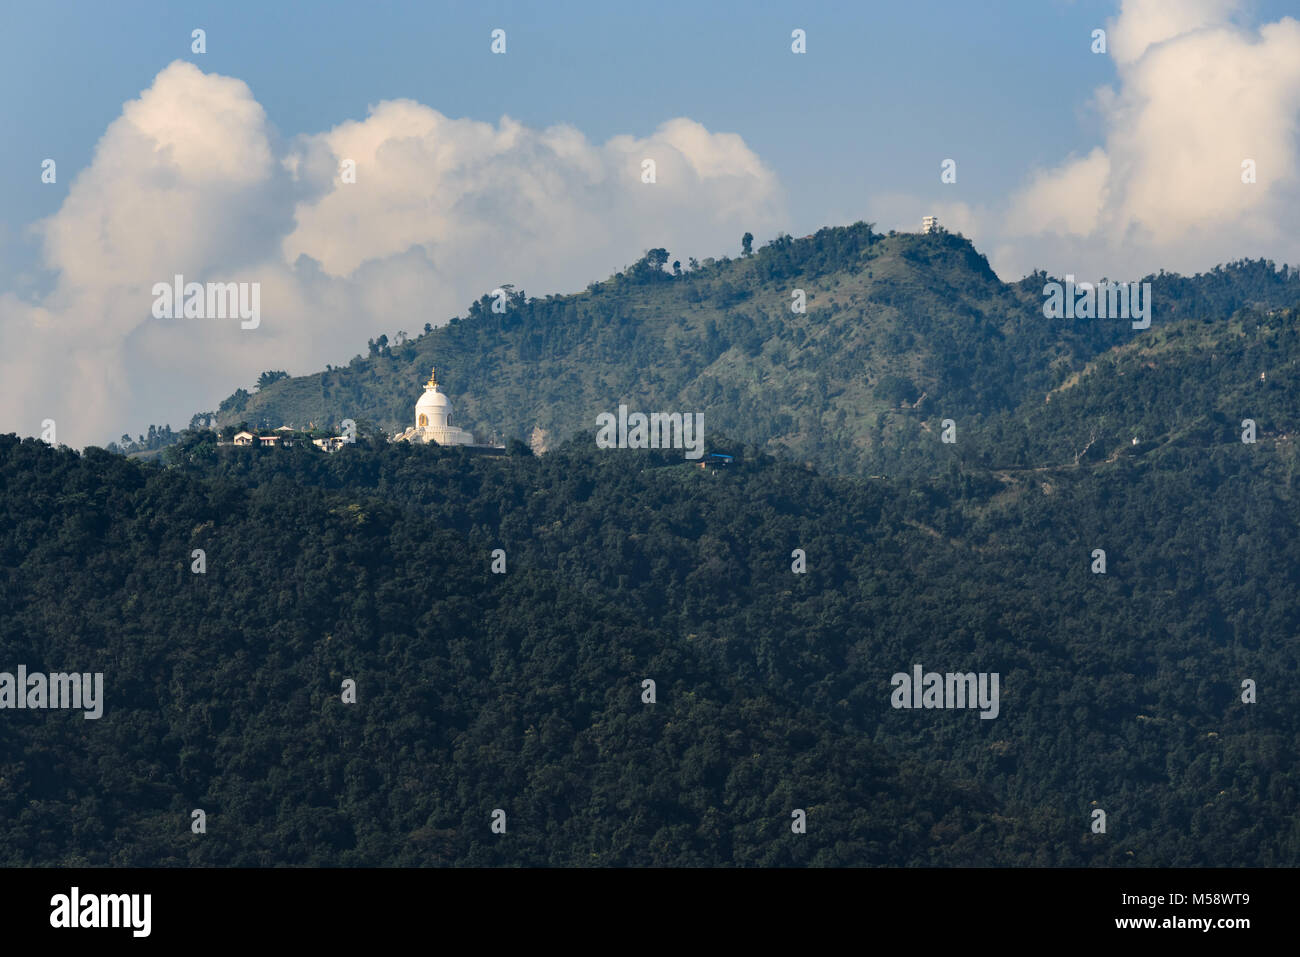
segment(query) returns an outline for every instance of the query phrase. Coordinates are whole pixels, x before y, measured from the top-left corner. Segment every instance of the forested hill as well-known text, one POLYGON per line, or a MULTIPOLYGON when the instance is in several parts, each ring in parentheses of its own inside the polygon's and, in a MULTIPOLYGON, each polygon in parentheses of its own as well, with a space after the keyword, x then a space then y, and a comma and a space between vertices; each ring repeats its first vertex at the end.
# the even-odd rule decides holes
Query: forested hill
POLYGON ((948 233, 879 235, 861 223, 822 230, 802 240, 783 237, 747 257, 705 261, 674 275, 669 250, 654 250, 631 268, 578 294, 529 299, 521 290, 473 303, 467 316, 399 345, 373 340, 369 356, 318 374, 269 381, 253 395, 242 389, 221 403, 220 424, 301 425, 354 419, 392 432, 412 424, 413 404, 433 364, 456 409, 456 424, 528 442, 538 428, 549 446, 595 428, 595 416, 625 403, 634 411, 702 411, 708 431, 721 432, 826 470, 870 474, 929 473, 936 466, 932 437, 945 417, 972 433, 1013 430, 1040 407, 1048 393, 1069 383, 1111 347, 1142 342, 1164 327, 1193 320, 1222 321, 1247 308, 1263 313, 1300 303, 1300 275, 1264 261, 1243 261, 1190 278, 1170 274, 1152 275, 1152 329, 1136 332, 1125 319, 1044 319, 1043 273, 1014 284, 1001 283, 968 240, 948 233), (795 290, 803 290, 806 312, 793 312, 795 290))
MULTIPOLYGON (((456 449, 367 442, 339 451, 216 447, 212 433, 188 433, 159 466, 0 436, 0 670, 104 672, 104 714, 8 709, 0 722, 0 856, 5 864, 1104 865, 1279 865, 1300 861, 1300 699, 1295 686, 1300 538, 1294 444, 1274 435, 1248 445, 1230 435, 1038 472, 998 472, 959 464, 927 481, 828 477, 748 448, 732 469, 703 469, 658 451, 598 451, 588 438, 540 456, 481 457, 456 449), (891 708, 891 675, 912 669, 999 673, 1001 708, 991 721, 974 711, 891 708), (191 833, 192 810, 206 811, 207 834, 191 833), (807 812, 807 834, 792 833, 793 811, 807 812), (1258 703, 1241 701, 1243 680, 1257 683, 1258 703), (507 833, 490 832, 495 809, 507 813, 507 833), (1107 550, 1106 573, 1093 574, 1095 548, 1107 550), (1107 813, 1106 834, 1092 833, 1095 810, 1107 813), (356 681, 356 703, 341 700, 344 680, 356 681), (504 574, 492 573, 493 549, 505 551, 504 574), (205 573, 193 572, 193 550, 205 551, 205 573), (794 573, 793 550, 806 553, 806 572, 794 573)), ((1075 388, 1082 402, 1116 403, 1122 367, 1075 388)))
POLYGON ((665 250, 579 295, 531 300, 513 290, 503 314, 486 298, 449 326, 320 376, 277 380, 226 405, 225 421, 408 423, 415 394, 435 363, 462 425, 526 440, 535 427, 550 432, 550 452, 500 456, 366 439, 341 450, 218 447, 213 431, 188 430, 152 464, 0 436, 0 670, 104 672, 104 717, 32 709, 0 711, 0 852, 6 864, 1277 865, 1300 861, 1300 691, 1295 684, 1300 577, 1300 279, 1265 262, 1241 262, 1198 277, 1152 276, 1153 321, 1044 319, 1041 275, 1003 285, 967 241, 949 234, 880 236, 861 223, 671 275, 665 250), (731 468, 703 469, 672 452, 596 449, 594 416, 623 402, 640 411, 703 411, 707 449, 739 456, 731 468), (969 709, 894 709, 890 679, 913 670, 1000 675, 997 717, 969 709), (189 831, 197 808, 208 813, 206 835, 189 831), (808 312, 790 312, 792 290, 804 290, 808 312), (507 813, 506 834, 489 830, 495 809, 507 813), (794 811, 807 813, 807 834, 790 830, 794 811))

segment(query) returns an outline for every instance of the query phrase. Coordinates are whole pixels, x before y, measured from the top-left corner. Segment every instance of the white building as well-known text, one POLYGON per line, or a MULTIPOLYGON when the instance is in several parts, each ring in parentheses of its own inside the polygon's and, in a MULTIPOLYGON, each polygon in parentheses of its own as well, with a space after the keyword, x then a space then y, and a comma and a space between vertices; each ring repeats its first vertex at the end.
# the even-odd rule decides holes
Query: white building
POLYGON ((937 217, 932 215, 923 217, 922 228, 922 234, 928 234, 937 231, 939 225, 937 217))
POLYGON ((288 426, 282 426, 267 434, 254 433, 245 430, 235 433, 230 442, 218 442, 219 445, 232 445, 242 447, 291 447, 301 444, 305 446, 309 440, 317 447, 331 452, 336 451, 348 440, 342 436, 335 436, 322 439, 311 439, 310 433, 302 433, 288 426))
POLYGON ((453 426, 451 406, 446 396, 437 388, 435 368, 415 408, 415 426, 394 437, 393 441, 406 441, 444 445, 475 445, 472 433, 453 426))

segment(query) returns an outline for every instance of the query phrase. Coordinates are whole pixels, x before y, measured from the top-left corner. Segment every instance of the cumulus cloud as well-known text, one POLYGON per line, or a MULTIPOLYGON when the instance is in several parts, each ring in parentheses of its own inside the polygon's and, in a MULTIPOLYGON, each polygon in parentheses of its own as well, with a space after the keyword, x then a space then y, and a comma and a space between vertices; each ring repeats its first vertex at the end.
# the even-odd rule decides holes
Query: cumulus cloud
POLYGON ((287 260, 309 255, 332 277, 352 276, 364 263, 419 247, 436 270, 449 275, 482 274, 484 258, 525 270, 524 281, 548 291, 582 285, 624 263, 605 260, 602 271, 591 272, 602 250, 618 249, 626 257, 636 257, 647 245, 696 245, 707 236, 734 246, 736 229, 755 221, 764 229, 778 226, 776 179, 737 135, 715 134, 687 118, 669 121, 648 137, 619 136, 595 146, 571 126, 531 130, 507 118, 498 125, 449 117, 412 101, 390 101, 377 106, 364 121, 346 123, 306 141, 285 163, 320 193, 297 205, 296 228, 283 242, 287 260), (356 163, 356 183, 342 183, 335 171, 345 159, 356 163), (655 161, 655 184, 641 182, 642 161, 655 161))
POLYGON ((1127 0, 1107 32, 1118 70, 1118 85, 1098 90, 1095 102, 1105 128, 1105 143, 1083 157, 1070 157, 1050 169, 1034 171, 1023 189, 1013 196, 998 228, 994 264, 1004 274, 1021 275, 1039 265, 1057 272, 1133 277, 1162 268, 1191 272, 1240 257, 1265 255, 1280 261, 1300 261, 1300 240, 1291 225, 1300 213, 1296 173, 1300 160, 1300 22, 1290 18, 1249 30, 1232 23, 1238 4, 1224 0, 1194 0, 1176 5, 1156 0, 1127 0), (1253 160, 1257 182, 1243 183, 1243 161, 1253 160))
POLYGON ((92 288, 158 276, 168 269, 185 266, 196 271, 238 260, 249 242, 249 224, 264 206, 273 167, 265 114, 245 84, 232 78, 206 75, 189 63, 175 62, 158 75, 152 87, 126 106, 98 143, 94 162, 76 179, 60 211, 43 226, 46 262, 69 287, 92 288))
POLYGON ((1078 237, 1089 236, 1098 230, 1110 175, 1110 159, 1104 150, 1096 148, 1086 157, 1072 160, 1054 170, 1037 172, 1028 186, 1020 193, 1007 216, 1007 231, 1015 236, 1047 231, 1078 237))
POLYGON ((1118 62, 1126 64, 1136 61, 1152 46, 1198 29, 1226 25, 1238 6, 1237 0, 1181 0, 1177 3, 1170 3, 1166 0, 1128 0, 1123 5, 1119 16, 1110 22, 1108 33, 1111 53, 1118 62))
POLYGON ((54 288, 34 299, 0 295, 0 410, 6 429, 36 435, 47 417, 56 420, 59 442, 98 445, 152 421, 179 426, 267 368, 284 368, 301 375, 346 360, 379 333, 442 324, 479 296, 505 281, 536 295, 575 290, 630 263, 651 246, 666 246, 681 259, 735 246, 742 231, 774 232, 785 223, 783 194, 774 175, 737 135, 711 131, 686 118, 670 120, 646 136, 621 135, 596 145, 571 125, 534 130, 505 117, 495 124, 450 117, 410 99, 377 103, 364 118, 282 145, 246 83, 173 62, 110 124, 58 212, 38 226, 54 288), (151 317, 152 285, 178 274, 193 282, 260 282, 262 322, 257 330, 240 330, 238 320, 159 320, 151 317), (656 183, 640 180, 645 158, 656 163, 656 183), (342 181, 342 161, 355 162, 355 183, 342 181))

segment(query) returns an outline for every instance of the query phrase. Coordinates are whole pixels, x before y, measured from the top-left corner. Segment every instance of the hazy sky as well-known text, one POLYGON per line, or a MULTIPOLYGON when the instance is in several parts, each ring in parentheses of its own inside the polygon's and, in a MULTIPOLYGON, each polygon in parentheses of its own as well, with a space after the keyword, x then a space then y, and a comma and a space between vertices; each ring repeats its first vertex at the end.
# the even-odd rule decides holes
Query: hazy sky
POLYGON ((866 218, 880 228, 916 229, 927 212, 973 239, 1005 280, 1042 266, 1055 274, 1128 279, 1162 268, 1190 273, 1245 256, 1299 263, 1300 3, 1168 0, 1128 2, 684 3, 224 3, 52 3, 9 5, 0 37, 4 148, 0 153, 0 430, 32 435, 54 418, 60 443, 98 445, 156 422, 180 427, 267 368, 302 374, 345 362, 377 334, 440 325, 490 288, 509 281, 535 295, 577 290, 662 245, 679 258, 736 255, 744 230, 763 240, 866 218), (255 330, 227 320, 153 319, 151 286, 180 272, 188 281, 259 282, 262 322, 255 330), (807 53, 791 53, 793 29, 806 30, 807 53), (506 30, 506 53, 491 53, 491 31, 506 30), (956 160, 956 183, 940 182, 941 162, 956 160), (1091 52, 1096 28, 1107 30, 1107 53, 1091 52), (642 183, 643 159, 656 160, 656 183, 642 183), (191 51, 193 29, 206 30, 206 53, 191 51), (56 183, 41 182, 43 160, 56 161, 56 183), (356 183, 340 180, 343 160, 356 161, 356 183), (1255 183, 1242 183, 1242 161, 1255 161, 1255 183))

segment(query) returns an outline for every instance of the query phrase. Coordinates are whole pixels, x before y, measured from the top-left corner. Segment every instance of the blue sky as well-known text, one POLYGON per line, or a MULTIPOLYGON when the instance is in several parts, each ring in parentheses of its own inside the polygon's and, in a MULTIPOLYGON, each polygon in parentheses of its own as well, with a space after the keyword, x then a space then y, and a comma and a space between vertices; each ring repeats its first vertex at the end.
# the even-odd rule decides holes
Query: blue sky
POLYGON ((938 161, 958 157, 962 195, 975 200, 1007 192, 1032 168, 1097 142, 1096 120, 1086 106, 1091 89, 1114 78, 1112 60, 1089 53, 1089 32, 1115 13, 1114 3, 1017 2, 1013 3, 656 3, 648 10, 629 3, 234 3, 41 3, 10 6, 0 52, 10 146, 0 156, 0 208, 9 231, 56 211, 72 178, 45 190, 31 171, 50 155, 69 173, 85 165, 106 124, 174 58, 245 80, 283 136, 314 132, 365 114, 368 104, 408 96, 449 115, 494 121, 506 114, 532 127, 571 122, 596 141, 620 133, 646 134, 671 117, 688 116, 711 130, 737 132, 776 171, 791 198, 791 232, 801 235, 821 225, 872 217, 865 198, 881 188, 938 192, 938 161), (486 57, 490 30, 507 29, 508 56, 486 57), (791 56, 789 33, 796 26, 808 31, 809 54, 791 56), (190 30, 207 30, 208 53, 190 53, 190 30))
POLYGON ((1300 0, 1168 0, 852 3, 286 3, 227 0, 217 3, 96 2, 9 4, 0 31, 0 103, 0 429, 35 435, 45 417, 70 422, 60 440, 102 442, 154 422, 181 425, 269 367, 301 374, 346 361, 376 335, 444 323, 484 292, 508 280, 533 295, 577 291, 660 245, 682 259, 737 254, 742 231, 763 240, 866 219, 882 229, 916 229, 926 213, 970 238, 1002 278, 1015 281, 1036 267, 1085 278, 1135 279, 1161 268, 1189 273, 1248 256, 1300 262, 1300 0), (150 314, 150 286, 179 272, 199 280, 259 282, 267 318, 251 335, 224 326, 160 323, 150 314), (660 163, 654 185, 637 178, 644 157, 660 163), (490 53, 490 32, 507 30, 507 54, 490 53), (791 53, 792 29, 807 31, 807 53, 791 53), (957 160, 957 182, 940 182, 943 159, 957 160), (57 161, 57 183, 41 183, 41 162, 57 161), (206 30, 206 53, 191 52, 193 29, 206 30), (342 163, 356 159, 357 182, 341 182, 342 163), (1096 28, 1107 30, 1107 52, 1091 51, 1096 28))

